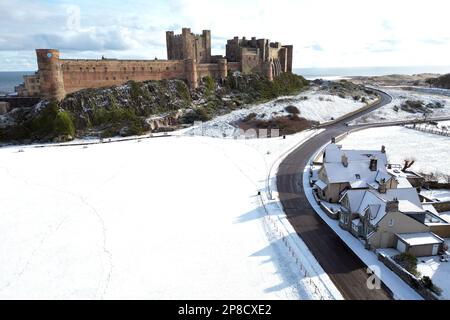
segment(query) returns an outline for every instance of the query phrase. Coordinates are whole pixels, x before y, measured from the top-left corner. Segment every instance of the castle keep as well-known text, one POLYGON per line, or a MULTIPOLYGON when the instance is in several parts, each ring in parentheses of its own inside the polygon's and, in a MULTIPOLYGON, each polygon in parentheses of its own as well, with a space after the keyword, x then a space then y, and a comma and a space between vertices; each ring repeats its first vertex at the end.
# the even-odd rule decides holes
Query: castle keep
POLYGON ((179 79, 184 80, 194 89, 198 86, 199 80, 207 76, 211 76, 216 79, 226 78, 229 72, 234 72, 238 71, 245 74, 258 73, 265 75, 270 79, 284 72, 292 72, 292 66, 293 46, 282 46, 279 42, 273 43, 266 39, 251 38, 251 40, 235 38, 227 41, 226 48, 226 56, 211 55, 211 33, 208 29, 199 34, 193 34, 189 28, 183 28, 181 34, 175 35, 173 31, 166 31, 167 60, 123 60, 102 58, 97 60, 75 59, 61 59, 58 50, 52 49, 36 49, 38 70, 34 75, 24 77, 24 83, 15 89, 20 96, 40 96, 47 99, 60 100, 64 98, 66 94, 87 88, 94 88, 119 85, 131 80, 138 81, 172 79, 179 79))

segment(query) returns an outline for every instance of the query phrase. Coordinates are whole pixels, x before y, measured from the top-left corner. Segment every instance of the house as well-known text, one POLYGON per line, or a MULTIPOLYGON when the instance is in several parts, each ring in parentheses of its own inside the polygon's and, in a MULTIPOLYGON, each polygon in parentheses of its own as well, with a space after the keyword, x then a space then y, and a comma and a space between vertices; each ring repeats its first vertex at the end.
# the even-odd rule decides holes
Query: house
MULTIPOLYGON (((407 182, 406 177, 402 180, 387 170, 387 162, 386 151, 383 146, 380 151, 368 150, 342 150, 342 146, 332 143, 325 148, 323 155, 323 165, 318 173, 318 178, 315 182, 318 191, 318 195, 322 200, 333 203, 337 203, 340 199, 343 192, 350 189, 354 190, 371 188, 378 189, 393 189, 398 187, 401 182, 407 182)), ((406 186, 410 187, 409 182, 406 186)))
POLYGON ((418 256, 436 254, 441 251, 444 242, 441 238, 450 233, 450 223, 440 216, 431 203, 422 203, 418 192, 409 179, 413 178, 414 185, 420 185, 420 177, 402 170, 402 166, 398 165, 388 164, 384 146, 380 151, 368 150, 342 150, 341 146, 332 143, 324 149, 323 166, 319 169, 314 186, 316 194, 321 201, 321 205, 325 204, 332 208, 337 215, 340 227, 348 231, 353 235, 363 241, 367 249, 374 250, 381 248, 400 248, 402 252, 410 252, 418 256))

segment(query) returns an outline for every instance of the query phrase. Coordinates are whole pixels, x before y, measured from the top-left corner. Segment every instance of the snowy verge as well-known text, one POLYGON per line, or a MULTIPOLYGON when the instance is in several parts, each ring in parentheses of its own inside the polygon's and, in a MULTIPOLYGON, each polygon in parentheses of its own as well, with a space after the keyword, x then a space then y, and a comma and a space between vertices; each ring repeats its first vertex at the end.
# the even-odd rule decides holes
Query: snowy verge
MULTIPOLYGON (((374 271, 377 276, 393 293, 395 299, 404 300, 422 300, 422 297, 410 287, 400 278, 382 263, 378 259, 375 253, 366 250, 361 242, 339 226, 338 221, 329 218, 325 212, 320 207, 315 200, 313 195, 313 191, 309 184, 308 178, 309 166, 308 164, 304 169, 303 176, 303 184, 305 193, 310 204, 323 221, 329 225, 333 230, 357 256, 365 263, 367 267, 374 271)), ((313 155, 308 163, 315 159, 327 144, 326 144, 315 154, 313 155)))
POLYGON ((387 149, 388 159, 389 163, 403 163, 404 160, 410 158, 415 159, 415 163, 412 169, 417 172, 450 174, 449 137, 418 131, 398 126, 391 126, 387 127, 370 128, 351 132, 340 143, 344 149, 356 149, 379 150, 383 144, 387 149))
POLYGON ((273 164, 269 171, 265 193, 261 193, 261 201, 266 212, 267 222, 273 226, 281 238, 299 267, 303 276, 309 278, 309 284, 314 287, 314 292, 319 295, 320 299, 329 300, 329 299, 340 300, 344 299, 342 295, 317 261, 307 246, 300 237, 288 220, 280 203, 277 190, 276 177, 280 163, 291 151, 299 146, 309 139, 323 131, 324 130, 313 130, 311 135, 305 138, 283 153, 273 164))

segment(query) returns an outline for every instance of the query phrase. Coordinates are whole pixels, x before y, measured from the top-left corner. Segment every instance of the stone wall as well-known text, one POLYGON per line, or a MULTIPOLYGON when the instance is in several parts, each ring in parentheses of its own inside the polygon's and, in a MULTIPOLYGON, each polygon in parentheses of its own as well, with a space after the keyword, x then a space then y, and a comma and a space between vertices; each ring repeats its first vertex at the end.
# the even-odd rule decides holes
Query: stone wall
POLYGON ((151 80, 174 79, 187 79, 185 72, 185 62, 181 60, 175 60, 171 61, 165 60, 113 60, 105 59, 103 60, 61 60, 64 88, 67 94, 73 92, 86 88, 93 88, 104 87, 122 84, 130 80, 140 81, 151 80))
POLYGON ((30 107, 36 105, 40 100, 40 98, 36 97, 4 97, 0 98, 0 103, 7 103, 8 105, 8 110, 13 110, 11 109, 17 108, 30 107))

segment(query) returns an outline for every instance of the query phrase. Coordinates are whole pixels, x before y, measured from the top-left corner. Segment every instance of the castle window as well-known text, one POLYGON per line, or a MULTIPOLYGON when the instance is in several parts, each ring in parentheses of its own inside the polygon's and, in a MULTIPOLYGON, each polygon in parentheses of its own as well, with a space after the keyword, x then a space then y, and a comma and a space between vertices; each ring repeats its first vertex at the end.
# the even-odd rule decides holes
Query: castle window
POLYGON ((127 75, 126 80, 129 80, 129 77, 127 75))
POLYGON ((169 67, 166 67, 166 70, 169 70, 169 67))
POLYGON ((150 71, 153 71, 153 69, 154 68, 150 67, 150 71))
POLYGON ((141 67, 141 71, 144 71, 144 67, 141 67))
POLYGON ((125 66, 123 69, 125 72, 127 70, 125 66))
POLYGON ((133 69, 134 72, 136 68, 135 67, 131 68, 133 69))
POLYGON ((82 67, 80 67, 80 71, 83 71, 82 67))
POLYGON ((108 76, 107 78, 106 76, 106 80, 109 80, 108 76))
POLYGON ((116 77, 113 77, 113 80, 116 80, 116 77))

